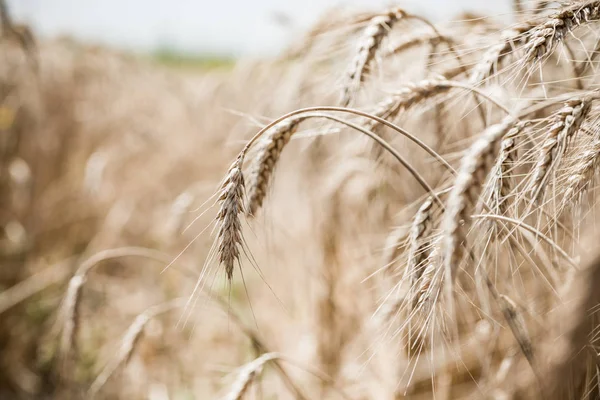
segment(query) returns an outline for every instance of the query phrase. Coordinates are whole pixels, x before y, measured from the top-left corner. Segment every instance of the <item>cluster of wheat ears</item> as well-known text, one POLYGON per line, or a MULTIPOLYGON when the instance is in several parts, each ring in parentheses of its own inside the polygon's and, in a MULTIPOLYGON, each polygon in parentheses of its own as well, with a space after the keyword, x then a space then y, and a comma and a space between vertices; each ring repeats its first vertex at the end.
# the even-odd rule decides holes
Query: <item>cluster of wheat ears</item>
MULTIPOLYGON (((588 307, 600 283, 595 280, 598 261, 582 265, 579 254, 586 250, 579 235, 586 214, 593 211, 594 178, 600 155, 599 97, 595 75, 599 42, 595 24, 600 18, 600 1, 573 1, 552 7, 544 1, 516 12, 518 24, 500 30, 479 20, 484 36, 442 34, 426 20, 396 7, 363 19, 354 56, 341 80, 341 98, 337 104, 299 109, 283 115, 265 126, 248 142, 231 165, 217 195, 216 239, 215 256, 231 281, 245 248, 241 218, 253 219, 264 204, 278 162, 291 138, 308 119, 322 119, 365 135, 396 160, 408 173, 405 179, 417 183, 415 190, 422 193, 409 227, 386 243, 393 255, 383 261, 379 272, 389 281, 377 312, 385 335, 393 336, 414 359, 445 353, 461 353, 478 323, 496 331, 484 339, 488 354, 482 357, 486 374, 501 374, 498 370, 523 358, 530 365, 531 379, 513 378, 509 388, 492 384, 477 393, 503 399, 537 392, 558 398, 587 398, 597 392, 596 330, 590 324, 592 309, 580 309, 562 337, 568 344, 542 343, 539 329, 565 328, 551 310, 564 301, 564 292, 572 289, 576 277, 587 267, 592 277, 576 290, 585 293, 583 303, 588 307), (381 100, 365 99, 370 84, 392 59, 418 45, 431 48, 425 67, 432 70, 426 79, 398 86, 386 81, 381 100), (434 147, 418 131, 403 129, 398 115, 424 111, 437 108, 434 147), (397 135, 414 142, 439 174, 435 180, 425 178, 392 142, 397 135), (428 31, 390 44, 389 36, 409 20, 421 22, 428 31), (498 326, 508 327, 521 352, 500 351, 498 326), (452 133, 444 127, 459 120, 472 126, 460 133, 452 133), (449 142, 459 143, 451 160, 445 153, 449 142), (459 96, 469 105, 446 107, 459 96), (247 154, 256 147, 256 151, 245 173, 247 154), (535 301, 545 305, 522 303, 536 291, 535 301), (532 318, 542 319, 534 329, 532 318), (473 46, 473 38, 483 42, 473 46)), ((270 357, 260 356, 240 378, 241 383, 232 390, 231 398, 240 398, 259 369, 270 357)), ((452 382, 452 372, 432 369, 431 380, 441 377, 452 382)), ((312 146, 325 146, 320 140, 312 146)))
MULTIPOLYGON (((60 381, 71 385, 81 338, 82 291, 98 263, 132 256, 153 260, 194 280, 189 297, 171 299, 145 310, 127 329, 116 352, 87 385, 63 393, 102 396, 110 380, 134 355, 147 324, 172 310, 184 310, 179 327, 195 317, 199 304, 215 303, 252 343, 254 359, 236 371, 234 380, 220 388, 226 399, 277 398, 467 398, 516 399, 533 398, 600 398, 600 361, 599 357, 600 253, 595 246, 597 217, 595 177, 600 161, 600 89, 597 85, 600 48, 600 1, 515 2, 512 22, 466 14, 438 26, 401 8, 355 14, 333 11, 277 60, 244 64, 202 87, 202 130, 221 146, 224 129, 241 130, 230 119, 223 123, 211 111, 212 101, 221 97, 248 115, 282 115, 276 118, 251 117, 260 127, 234 158, 214 195, 201 208, 217 212, 212 224, 197 235, 216 240, 203 251, 203 268, 182 267, 194 240, 187 240, 179 256, 144 247, 125 247, 97 252, 78 266, 64 293, 53 332, 59 338, 54 358, 60 381), (290 312, 316 332, 304 351, 293 326, 286 330, 281 310, 261 312, 261 301, 251 303, 254 322, 249 323, 214 288, 215 277, 225 275, 229 290, 239 284, 254 293, 260 288, 249 276, 255 271, 272 299, 284 290, 272 278, 308 276, 319 282, 316 295, 303 298, 307 313, 290 312), (276 230, 270 250, 260 250, 257 235, 276 230), (275 373, 266 378, 269 364, 275 373)), ((155 176, 165 187, 186 173, 167 169, 180 162, 189 167, 198 161, 192 139, 185 143, 149 134, 133 147, 155 140, 165 160, 155 176)), ((105 132, 116 132, 134 111, 116 114, 117 107, 106 110, 107 127, 92 118, 77 118, 76 129, 97 133, 98 144, 105 132)), ((38 280, 26 280, 0 295, 0 314, 46 287, 38 280)), ((166 95, 156 109, 174 111, 163 118, 194 118, 194 113, 166 95)), ((42 51, 36 63, 41 86, 57 78, 42 51)), ((80 99, 97 97, 104 87, 92 79, 76 92, 80 99)), ((145 235, 147 218, 142 210, 135 235, 145 235)), ((120 139, 111 139, 111 154, 121 154, 120 139)), ((120 78, 120 63, 105 66, 120 78)), ((136 163, 128 185, 138 185, 136 163)), ((193 320, 197 330, 209 330, 199 319, 193 320)), ((95 61, 73 70, 86 71, 95 61)), ((139 202, 149 196, 140 190, 139 202)))

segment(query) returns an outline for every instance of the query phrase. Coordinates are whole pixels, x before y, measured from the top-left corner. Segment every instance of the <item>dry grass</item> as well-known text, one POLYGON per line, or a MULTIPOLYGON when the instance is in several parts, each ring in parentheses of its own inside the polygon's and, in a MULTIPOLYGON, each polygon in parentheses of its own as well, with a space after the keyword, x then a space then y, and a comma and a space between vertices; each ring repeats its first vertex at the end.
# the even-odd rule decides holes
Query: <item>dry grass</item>
POLYGON ((600 148, 597 57, 600 40, 598 1, 516 2, 514 23, 465 14, 436 26, 401 9, 356 14, 334 9, 286 53, 275 60, 239 61, 231 68, 209 71, 171 70, 122 54, 65 41, 36 41, 29 31, 13 24, 2 6, 0 94, 0 398, 305 399, 481 399, 586 399, 599 397, 598 329, 598 252, 592 244, 598 238, 597 171, 600 148))

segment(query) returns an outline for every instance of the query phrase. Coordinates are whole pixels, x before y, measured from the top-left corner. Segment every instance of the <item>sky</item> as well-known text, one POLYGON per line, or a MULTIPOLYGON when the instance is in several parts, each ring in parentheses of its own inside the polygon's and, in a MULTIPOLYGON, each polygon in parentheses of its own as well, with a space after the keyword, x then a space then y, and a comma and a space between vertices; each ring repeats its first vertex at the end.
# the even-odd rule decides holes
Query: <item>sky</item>
MULTIPOLYGON (((359 9, 383 9, 391 4, 399 4, 387 0, 157 0, 7 0, 14 19, 27 23, 34 28, 35 33, 43 37, 70 36, 84 42, 106 45, 122 49, 146 52, 167 48, 178 52, 234 56, 273 54, 282 48, 295 36, 308 27, 327 9, 337 5, 343 5, 359 9), (282 15, 291 22, 284 27, 280 22, 282 15)), ((507 14, 510 10, 510 0, 487 1, 475 0, 407 0, 399 3, 408 10, 425 16, 435 21, 443 20, 463 10, 483 12, 487 15, 507 14)))

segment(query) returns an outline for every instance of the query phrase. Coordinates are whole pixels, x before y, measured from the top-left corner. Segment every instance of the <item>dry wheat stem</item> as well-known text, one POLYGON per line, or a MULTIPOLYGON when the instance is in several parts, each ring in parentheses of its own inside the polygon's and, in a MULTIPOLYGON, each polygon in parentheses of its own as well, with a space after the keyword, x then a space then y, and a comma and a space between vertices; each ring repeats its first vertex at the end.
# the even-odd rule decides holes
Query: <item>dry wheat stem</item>
POLYGON ((374 133, 348 121, 326 114, 312 114, 311 116, 324 118, 343 124, 356 130, 364 134, 372 139, 380 145, 387 151, 394 156, 396 160, 400 162, 410 173, 427 193, 434 198, 438 205, 444 210, 444 206, 438 195, 431 187, 422 176, 399 152, 380 137, 374 133))
POLYGON ((532 176, 530 186, 530 190, 533 201, 537 200, 543 193, 543 189, 553 166, 560 162, 561 156, 567 148, 571 140, 578 131, 581 125, 585 120, 591 108, 592 101, 597 98, 598 94, 594 93, 583 97, 570 100, 557 112, 552 120, 548 132, 540 149, 532 172, 532 176))
POLYGON ((394 8, 383 14, 375 17, 370 20, 362 35, 359 39, 358 49, 356 54, 347 73, 347 82, 344 86, 340 103, 344 107, 349 105, 352 100, 352 96, 357 92, 376 55, 381 44, 396 22, 405 17, 406 13, 401 8, 394 8))
POLYGON ((76 257, 71 257, 52 266, 48 267, 13 286, 1 292, 0 293, 0 315, 20 303, 51 286, 59 283, 66 279, 70 274, 69 268, 73 263, 76 257))
MULTIPOLYGON (((319 106, 315 107, 307 107, 290 112, 276 119, 264 127, 252 137, 238 155, 242 163, 247 152, 262 135, 274 126, 282 121, 295 116, 311 112, 328 111, 347 113, 375 120, 380 123, 396 131, 409 139, 426 151, 452 173, 457 173, 454 169, 446 160, 430 147, 421 140, 404 129, 382 118, 360 110, 343 107, 325 106, 319 106)), ((543 106, 549 106, 544 104, 543 106)))
MULTIPOLYGON (((243 245, 240 216, 244 209, 243 201, 245 184, 242 169, 244 157, 251 145, 268 129, 292 116, 300 114, 298 109, 296 113, 289 113, 285 116, 281 117, 264 128, 247 143, 229 169, 228 175, 222 184, 218 200, 221 204, 220 209, 216 217, 218 229, 217 233, 218 247, 217 252, 219 263, 224 265, 227 277, 230 282, 233 277, 234 263, 240 259, 240 250, 243 245)), ((329 119, 346 125, 368 136, 382 146, 396 158, 415 178, 419 183, 438 203, 443 210, 443 204, 437 195, 415 168, 396 150, 377 135, 359 126, 327 114, 307 114, 300 118, 318 117, 329 119)), ((261 190, 264 194, 268 189, 267 182, 272 173, 279 155, 289 140, 281 137, 280 133, 291 136, 293 130, 286 129, 282 131, 276 130, 274 135, 268 138, 266 147, 277 153, 277 157, 266 156, 262 157, 262 164, 258 166, 258 170, 262 172, 265 182, 257 178, 250 189, 250 193, 256 193, 261 190), (264 184, 265 188, 256 188, 255 186, 264 184)), ((264 195, 255 195, 254 200, 258 198, 262 199, 264 195)), ((315 107, 315 109, 325 109, 334 107, 315 107)), ((369 114, 356 111, 364 116, 369 114)), ((422 143, 416 137, 415 142, 422 143)), ((429 149, 424 143, 423 147, 429 149)), ((339 112, 339 107, 334 109, 339 112)), ((282 126, 292 126, 283 124, 282 126)), ((437 154, 432 149, 432 153, 437 154)), ((403 132, 410 136, 407 132, 403 132)))

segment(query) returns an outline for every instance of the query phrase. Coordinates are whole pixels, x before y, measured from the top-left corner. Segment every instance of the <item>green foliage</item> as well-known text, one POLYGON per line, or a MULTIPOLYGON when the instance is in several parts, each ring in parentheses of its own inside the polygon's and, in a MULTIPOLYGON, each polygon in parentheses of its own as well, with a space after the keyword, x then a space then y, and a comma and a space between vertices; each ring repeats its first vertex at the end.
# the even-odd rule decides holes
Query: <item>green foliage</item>
POLYGON ((163 48, 158 50, 151 55, 152 60, 162 65, 179 69, 200 70, 225 69, 229 69, 235 64, 235 59, 233 56, 229 56, 205 54, 194 54, 181 52, 167 48, 163 48))

